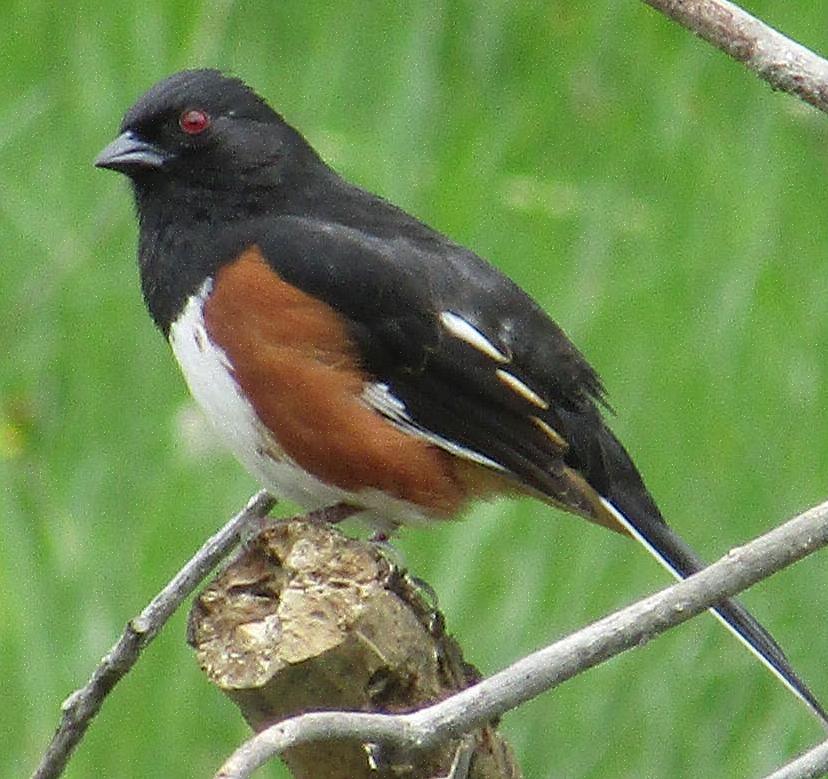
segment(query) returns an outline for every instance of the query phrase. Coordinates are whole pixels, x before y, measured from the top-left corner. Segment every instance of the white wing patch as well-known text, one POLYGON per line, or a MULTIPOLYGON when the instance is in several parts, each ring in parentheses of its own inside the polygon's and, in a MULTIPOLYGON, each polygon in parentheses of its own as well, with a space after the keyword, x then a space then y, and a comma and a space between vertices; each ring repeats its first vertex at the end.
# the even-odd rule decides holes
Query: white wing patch
POLYGON ((497 369, 496 374, 499 380, 520 396, 537 407, 546 410, 549 408, 548 402, 539 395, 520 379, 512 374, 501 369, 497 369))
POLYGON ((365 404, 378 412, 400 429, 425 440, 452 454, 484 466, 500 471, 506 470, 503 466, 486 456, 440 436, 423 428, 414 421, 408 413, 405 404, 391 392, 387 384, 380 382, 365 385, 362 395, 362 399, 365 404))
POLYGON ((568 444, 564 438, 546 422, 540 418, 534 415, 529 418, 548 438, 552 442, 554 446, 564 449, 568 449, 568 444))
POLYGON ((509 363, 511 358, 495 346, 476 328, 457 314, 447 311, 442 311, 439 316, 440 322, 450 334, 466 343, 493 360, 499 363, 509 363))

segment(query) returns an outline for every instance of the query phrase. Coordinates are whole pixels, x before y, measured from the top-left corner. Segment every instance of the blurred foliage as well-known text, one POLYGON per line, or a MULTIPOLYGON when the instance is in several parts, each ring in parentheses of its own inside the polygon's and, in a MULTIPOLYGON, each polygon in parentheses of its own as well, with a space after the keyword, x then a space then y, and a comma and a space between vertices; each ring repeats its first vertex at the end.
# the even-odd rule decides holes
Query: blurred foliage
MULTIPOLYGON (((127 184, 90 166, 134 99, 159 78, 185 66, 216 65, 244 77, 306 134, 336 168, 472 247, 510 273, 547 307, 601 371, 618 414, 614 421, 670 520, 710 559, 826 496, 828 449, 828 341, 825 195, 827 118, 772 90, 733 62, 639 3, 533 2, 204 1, 109 3, 4 0, 0 42, 0 306, 0 678, 2 686, 0 776, 26 776, 51 735, 62 699, 86 677, 125 623, 255 487, 251 479, 213 444, 140 300, 134 256, 136 230, 127 184)), ((817 740, 821 732, 803 708, 710 618, 702 618, 565 685, 504 718, 528 777, 759 776, 817 740)), ((528 501, 480 506, 463 523, 405 532, 398 546, 413 570, 430 581, 469 657, 486 673, 667 582, 661 570, 633 544, 528 501)), ((180 613, 110 699, 71 764, 66 777, 207 777, 247 732, 236 711, 204 682, 187 647, 180 613)), ((817 556, 745 596, 825 701, 828 583, 817 556)), ((827 49, 828 6, 757 1, 751 9, 808 46, 827 49)), ((260 775, 285 776, 274 766, 260 775)))

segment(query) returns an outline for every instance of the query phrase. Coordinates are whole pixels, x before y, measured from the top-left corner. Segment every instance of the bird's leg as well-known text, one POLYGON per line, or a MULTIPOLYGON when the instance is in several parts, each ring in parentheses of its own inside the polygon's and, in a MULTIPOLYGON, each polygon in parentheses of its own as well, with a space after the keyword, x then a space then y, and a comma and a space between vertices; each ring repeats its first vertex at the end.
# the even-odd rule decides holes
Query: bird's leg
POLYGON ((468 779, 471 765, 471 761, 475 747, 475 740, 472 736, 468 735, 463 737, 455 752, 454 758, 450 767, 449 772, 445 777, 435 777, 432 779, 468 779))
MULTIPOLYGON (((377 771, 387 768, 398 771, 412 768, 407 759, 390 747, 384 747, 374 743, 366 743, 364 747, 367 753, 369 766, 372 770, 377 771)), ((467 735, 461 738, 448 771, 446 775, 430 778, 433 779, 468 779, 476 742, 473 736, 467 735)))
POLYGON ((308 521, 334 525, 339 523, 360 511, 360 508, 344 502, 340 502, 335 504, 311 511, 305 517, 308 521))

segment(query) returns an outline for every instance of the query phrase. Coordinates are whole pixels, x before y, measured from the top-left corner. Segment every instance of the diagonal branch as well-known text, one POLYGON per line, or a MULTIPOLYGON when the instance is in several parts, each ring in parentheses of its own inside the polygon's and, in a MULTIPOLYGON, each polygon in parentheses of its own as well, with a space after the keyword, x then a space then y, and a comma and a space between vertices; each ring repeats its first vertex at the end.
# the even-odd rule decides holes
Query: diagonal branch
POLYGON ((521 660, 493 676, 437 704, 410 714, 392 715, 339 712, 311 713, 287 719, 256 735, 234 753, 216 775, 216 779, 245 779, 269 758, 293 746, 325 739, 354 739, 364 742, 389 744, 412 751, 430 747, 471 730, 572 677, 691 618, 723 598, 735 594, 828 544, 828 501, 812 509, 742 547, 734 549, 717 562, 692 577, 613 614, 521 660))
POLYGON ((222 559, 234 548, 248 527, 267 515, 276 502, 266 491, 260 491, 220 530, 205 542, 201 548, 138 616, 129 622, 120 638, 104 657, 85 686, 71 694, 61 706, 61 722, 31 779, 54 779, 61 775, 72 752, 79 743, 107 695, 137 661, 143 649, 152 641, 169 618, 183 601, 215 566, 222 559))
POLYGON ((647 4, 660 11, 743 64, 774 88, 795 95, 824 112, 828 113, 828 61, 774 29, 727 0, 643 0, 647 4))
POLYGON ((791 762, 769 775, 764 779, 814 779, 825 776, 828 772, 828 741, 824 741, 815 747, 791 762))

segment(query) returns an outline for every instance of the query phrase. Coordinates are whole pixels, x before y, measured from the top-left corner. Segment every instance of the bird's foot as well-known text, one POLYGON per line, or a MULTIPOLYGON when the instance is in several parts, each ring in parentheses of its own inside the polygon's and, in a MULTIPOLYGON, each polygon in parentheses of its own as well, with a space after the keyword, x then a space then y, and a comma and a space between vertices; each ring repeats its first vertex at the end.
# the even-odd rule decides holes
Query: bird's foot
POLYGON ((304 518, 313 522, 335 525, 359 512, 360 508, 344 502, 340 502, 332 505, 311 511, 304 518))

